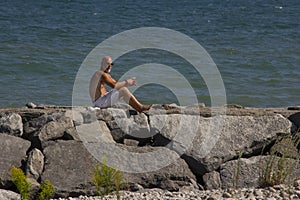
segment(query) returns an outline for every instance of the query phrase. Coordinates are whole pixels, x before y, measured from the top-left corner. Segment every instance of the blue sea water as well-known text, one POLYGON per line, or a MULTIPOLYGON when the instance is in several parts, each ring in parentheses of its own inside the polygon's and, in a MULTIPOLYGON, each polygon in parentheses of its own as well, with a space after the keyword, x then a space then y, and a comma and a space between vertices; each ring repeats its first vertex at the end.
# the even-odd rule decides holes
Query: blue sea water
MULTIPOLYGON (((205 48, 216 64, 222 76, 226 90, 227 102, 246 106, 265 107, 282 107, 300 105, 300 0, 210 0, 194 1, 190 0, 156 1, 146 1, 130 0, 125 2, 119 1, 76 0, 52 1, 43 0, 37 1, 30 0, 26 1, 12 0, 11 1, 0 1, 0 107, 20 107, 31 101, 37 104, 71 105, 73 86, 77 72, 87 55, 101 42, 114 35, 127 30, 142 27, 161 27, 178 31, 192 38, 205 48)), ((117 59, 111 74, 118 78, 131 67, 152 62, 162 63, 180 71, 189 80, 197 95, 198 101, 210 105, 210 97, 206 86, 201 77, 197 76, 187 62, 177 56, 163 51, 150 49, 128 53, 117 59)), ((178 103, 176 96, 167 88, 153 84, 138 88, 134 94, 144 103, 178 103)))

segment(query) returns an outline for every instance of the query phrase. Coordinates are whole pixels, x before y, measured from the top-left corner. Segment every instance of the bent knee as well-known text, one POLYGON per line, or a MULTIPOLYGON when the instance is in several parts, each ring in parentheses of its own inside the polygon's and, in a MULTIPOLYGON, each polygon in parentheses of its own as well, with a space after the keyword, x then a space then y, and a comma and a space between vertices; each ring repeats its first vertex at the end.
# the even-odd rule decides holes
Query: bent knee
POLYGON ((129 92, 128 88, 127 87, 123 87, 118 90, 120 92, 129 92))

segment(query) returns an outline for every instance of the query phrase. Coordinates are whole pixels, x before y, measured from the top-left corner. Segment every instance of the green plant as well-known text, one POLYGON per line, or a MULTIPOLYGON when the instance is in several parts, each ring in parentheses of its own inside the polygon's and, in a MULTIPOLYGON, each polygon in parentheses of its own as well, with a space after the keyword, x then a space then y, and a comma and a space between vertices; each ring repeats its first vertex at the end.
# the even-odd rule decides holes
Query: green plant
POLYGON ((124 185, 123 180, 123 175, 121 171, 117 170, 115 173, 114 177, 114 181, 116 189, 116 191, 117 199, 120 200, 120 192, 119 192, 122 186, 124 185))
MULTIPOLYGON (((29 200, 30 198, 30 194, 31 186, 30 182, 27 181, 27 177, 21 169, 14 166, 13 165, 11 172, 11 177, 13 182, 16 186, 19 192, 20 192, 21 198, 23 200, 29 200)), ((36 199, 39 200, 48 200, 53 196, 54 192, 54 186, 49 182, 51 181, 47 180, 43 182, 42 182, 39 189, 40 191, 38 194, 36 199)))
POLYGON ((40 187, 40 191, 37 197, 37 200, 50 200, 51 196, 52 197, 54 193, 54 187, 50 182, 49 180, 45 180, 45 181, 41 183, 40 187))
POLYGON ((241 160, 243 153, 242 151, 239 153, 237 166, 233 180, 233 186, 236 190, 238 186, 238 184, 239 177, 240 171, 241 160))
POLYGON ((117 194, 117 198, 120 199, 120 196, 119 191, 123 185, 124 184, 122 180, 123 176, 122 172, 106 165, 106 158, 104 158, 103 162, 99 162, 99 164, 94 166, 95 170, 94 168, 93 178, 92 180, 96 187, 99 196, 103 197, 105 195, 109 194, 115 190, 117 194))
POLYGON ((260 159, 259 187, 267 187, 285 183, 286 179, 293 171, 299 160, 300 156, 299 151, 293 152, 290 150, 294 149, 298 146, 299 142, 298 138, 291 135, 283 135, 277 139, 270 151, 270 154, 265 162, 265 167, 263 167, 263 163, 260 159), (279 153, 276 147, 280 147, 279 153))
POLYGON ((29 200, 30 198, 30 193, 29 195, 30 189, 30 183, 26 181, 27 178, 22 170, 13 166, 11 171, 11 175, 12 181, 16 186, 19 192, 20 192, 21 198, 23 200, 29 200))

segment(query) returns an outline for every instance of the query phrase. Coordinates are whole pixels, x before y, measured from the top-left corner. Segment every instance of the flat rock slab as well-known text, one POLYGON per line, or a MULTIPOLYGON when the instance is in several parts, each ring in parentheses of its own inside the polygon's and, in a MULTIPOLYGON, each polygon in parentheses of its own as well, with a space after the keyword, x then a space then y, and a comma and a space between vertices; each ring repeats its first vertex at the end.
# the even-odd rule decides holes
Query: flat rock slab
POLYGON ((11 185, 11 181, 10 174, 12 166, 19 167, 23 166, 22 165, 22 161, 25 161, 26 157, 26 153, 29 148, 31 143, 30 142, 25 140, 18 137, 8 135, 0 133, 0 150, 1 148, 0 157, 0 186, 4 187, 5 188, 9 187, 11 185))
POLYGON ((170 142, 167 147, 181 154, 189 164, 193 171, 198 175, 203 175, 203 174, 216 169, 224 162, 237 156, 240 151, 249 155, 257 151, 262 148, 262 146, 269 143, 276 138, 277 133, 284 133, 289 132, 292 126, 290 121, 281 115, 277 114, 268 116, 223 116, 225 115, 205 118, 200 116, 190 115, 184 115, 174 114, 172 115, 154 115, 150 117, 151 128, 155 130, 165 138, 167 138, 170 142))

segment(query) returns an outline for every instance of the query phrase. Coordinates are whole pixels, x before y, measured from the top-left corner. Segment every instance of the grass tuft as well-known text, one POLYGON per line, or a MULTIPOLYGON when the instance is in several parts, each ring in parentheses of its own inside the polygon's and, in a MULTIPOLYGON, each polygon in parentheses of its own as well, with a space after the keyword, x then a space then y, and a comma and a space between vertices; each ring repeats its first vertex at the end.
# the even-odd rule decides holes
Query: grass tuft
POLYGON ((21 199, 24 200, 29 200, 30 198, 30 183, 26 181, 27 178, 22 170, 14 166, 13 166, 11 170, 11 175, 12 181, 15 185, 17 188, 21 196, 21 199))
MULTIPOLYGON (((31 186, 30 182, 27 181, 27 177, 21 169, 14 166, 13 166, 11 170, 11 175, 12 181, 16 186, 21 196, 21 199, 24 200, 30 200, 30 194, 31 186)), ((51 181, 47 180, 43 182, 42 182, 39 189, 40 191, 34 199, 41 200, 50 200, 52 197, 54 193, 54 186, 49 182, 51 181)))
POLYGON ((270 154, 265 164, 264 168, 261 159, 260 162, 260 170, 258 183, 260 187, 268 187, 280 184, 284 184, 288 176, 292 174, 300 158, 300 154, 296 148, 299 144, 299 139, 291 134, 284 134, 278 138, 273 146, 270 150, 270 154))
POLYGON ((49 180, 45 180, 45 181, 41 183, 40 187, 40 191, 37 197, 37 200, 49 200, 53 197, 54 191, 54 187, 50 182, 49 180))
POLYGON ((120 199, 120 195, 119 193, 120 189, 124 186, 123 180, 123 176, 122 172, 106 165, 108 159, 104 158, 103 162, 99 162, 99 164, 94 166, 94 171, 92 180, 94 184, 95 185, 99 196, 103 197, 103 196, 111 193, 116 190, 117 198, 118 200, 120 199))

